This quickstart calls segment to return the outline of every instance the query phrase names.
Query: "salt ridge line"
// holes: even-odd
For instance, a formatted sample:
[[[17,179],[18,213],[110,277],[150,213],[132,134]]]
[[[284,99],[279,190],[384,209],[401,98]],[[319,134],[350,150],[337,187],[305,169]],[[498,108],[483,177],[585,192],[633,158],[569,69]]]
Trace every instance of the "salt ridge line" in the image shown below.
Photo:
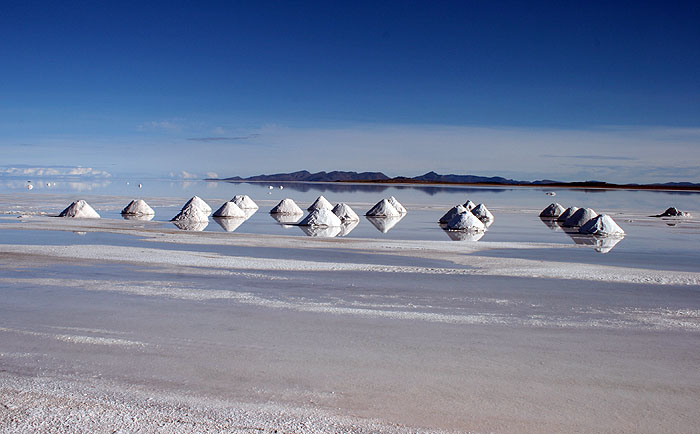
[[[393,273],[481,275],[538,278],[664,285],[700,285],[700,273],[642,269],[574,263],[568,263],[510,258],[490,258],[461,255],[445,258],[460,265],[474,268],[465,269],[429,267],[320,262],[286,259],[275,259],[233,256],[224,256],[214,253],[166,250],[150,248],[98,245],[85,245],[79,250],[71,246],[53,246],[11,245],[0,245],[0,252],[5,254],[18,253],[42,256],[90,260],[113,261],[157,265],[168,265],[266,271],[355,271]]]
[[[1,327],[0,328],[0,332],[4,332],[27,335],[48,338],[64,342],[82,344],[117,346],[128,346],[126,347],[137,346],[141,347],[148,345],[142,342],[129,340],[118,338],[99,337],[80,335],[57,334],[25,330]]]
[[[690,332],[700,332],[700,310],[675,310],[663,308],[650,309],[628,308],[594,308],[595,313],[607,315],[607,318],[590,318],[580,319],[575,315],[589,315],[593,308],[577,308],[573,310],[574,315],[531,316],[515,317],[510,314],[482,313],[447,314],[431,312],[386,310],[398,306],[377,304],[371,307],[340,306],[327,302],[312,302],[305,299],[293,301],[267,298],[248,292],[240,292],[225,290],[193,289],[188,286],[176,286],[169,282],[150,281],[138,285],[128,282],[43,278],[45,279],[19,278],[5,278],[0,281],[9,284],[16,283],[49,286],[63,286],[78,287],[87,291],[111,292],[150,297],[166,297],[174,299],[193,301],[219,300],[224,299],[247,305],[304,312],[354,316],[400,320],[415,320],[438,323],[469,325],[496,325],[512,327],[594,329],[663,331],[680,330]],[[412,309],[425,307],[412,304]]]

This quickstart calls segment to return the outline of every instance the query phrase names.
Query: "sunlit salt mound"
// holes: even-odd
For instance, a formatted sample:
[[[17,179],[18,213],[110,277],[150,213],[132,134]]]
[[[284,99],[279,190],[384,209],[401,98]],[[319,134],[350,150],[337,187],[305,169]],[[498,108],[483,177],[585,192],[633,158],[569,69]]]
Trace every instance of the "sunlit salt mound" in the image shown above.
[[[470,213],[463,213],[457,215],[451,220],[447,223],[447,230],[458,230],[476,232],[482,232],[486,230],[486,227],[482,221],[474,215]]]
[[[307,226],[330,227],[339,227],[342,225],[342,221],[329,209],[322,208],[310,212],[306,217],[299,222],[299,226]]]
[[[575,207],[570,207],[565,210],[560,215],[557,219],[557,221],[562,223],[564,222],[574,214],[580,208],[573,206]]]
[[[245,219],[246,215],[244,211],[238,207],[235,203],[229,201],[225,203],[218,209],[213,213],[213,217],[228,218],[240,218]]]
[[[333,207],[332,212],[343,222],[360,221],[359,217],[350,206],[344,203],[338,203]]]
[[[681,211],[674,207],[671,207],[662,213],[658,215],[652,216],[655,217],[691,217],[690,213]]]
[[[188,207],[193,206],[200,209],[201,210],[208,215],[209,214],[210,214],[212,210],[210,206],[203,200],[197,196],[195,196],[186,202],[182,209],[183,210]]]
[[[470,200],[467,200],[463,205],[466,209],[470,211],[477,206],[476,205],[476,204]]]
[[[303,215],[304,211],[291,199],[285,198],[276,205],[270,212],[270,214],[275,214],[298,215]]]
[[[406,214],[407,212],[406,208],[393,196],[392,196],[388,198],[388,200],[400,214]]]
[[[131,216],[138,216],[155,215],[154,210],[143,200],[139,199],[137,200],[132,200],[121,212],[122,215]]]
[[[541,217],[546,217],[555,218],[560,216],[565,210],[565,208],[561,205],[557,203],[552,203],[543,210],[539,215]]]
[[[624,232],[620,226],[609,216],[604,214],[602,214],[595,217],[587,222],[579,228],[579,233],[584,234],[603,236],[624,236]]]
[[[321,195],[307,208],[308,211],[312,211],[322,209],[332,210],[333,206],[325,197]]]
[[[484,221],[488,221],[492,222],[494,220],[494,216],[493,215],[483,204],[479,204],[471,210],[471,213],[479,219],[479,220]]]
[[[398,217],[402,215],[391,203],[388,199],[382,199],[365,214],[366,216],[381,217]]]
[[[191,204],[184,207],[171,221],[178,221],[203,222],[208,222],[208,213],[202,209],[193,204]]]
[[[243,210],[252,209],[258,209],[258,205],[247,195],[236,195],[230,200]]]
[[[465,206],[461,205],[457,205],[451,209],[439,219],[439,223],[442,224],[446,224],[451,220],[457,215],[461,214],[466,213],[469,211]]]
[[[580,208],[575,212],[567,219],[563,222],[563,226],[568,227],[579,227],[583,225],[592,219],[598,216],[598,215],[593,209],[589,208]]]
[[[100,218],[100,216],[85,200],[79,200],[74,202],[60,213],[58,217],[79,218]]]

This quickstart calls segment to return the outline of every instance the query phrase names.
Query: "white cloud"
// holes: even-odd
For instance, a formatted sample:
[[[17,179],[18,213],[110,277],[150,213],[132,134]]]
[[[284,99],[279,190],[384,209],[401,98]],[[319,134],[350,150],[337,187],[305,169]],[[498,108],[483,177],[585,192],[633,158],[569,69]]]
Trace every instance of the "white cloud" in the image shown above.
[[[108,172],[87,167],[64,167],[62,166],[36,167],[23,166],[19,167],[10,167],[0,167],[0,176],[11,177],[74,177],[97,178],[106,178],[112,176]]]

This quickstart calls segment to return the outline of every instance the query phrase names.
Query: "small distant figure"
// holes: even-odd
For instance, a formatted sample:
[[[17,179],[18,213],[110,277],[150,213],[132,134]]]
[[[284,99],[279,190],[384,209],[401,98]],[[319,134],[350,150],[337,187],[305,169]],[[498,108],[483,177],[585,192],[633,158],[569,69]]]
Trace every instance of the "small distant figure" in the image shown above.
[[[46,185],[48,187],[52,186],[51,185],[51,183],[47,182]]]
[[[556,193],[552,191],[549,191],[545,193],[546,195],[551,196],[555,196],[556,194]]]
[[[270,185],[270,186],[268,187],[271,191],[274,187]]]
[[[129,185],[129,181],[126,181],[126,185]]]
[[[142,184],[140,182],[138,185],[139,190],[140,189],[142,188]]]
[[[34,189],[33,188],[33,186],[31,183],[27,185],[27,189],[30,190]]]
[[[281,184],[279,187],[279,189],[283,189],[284,188]]]

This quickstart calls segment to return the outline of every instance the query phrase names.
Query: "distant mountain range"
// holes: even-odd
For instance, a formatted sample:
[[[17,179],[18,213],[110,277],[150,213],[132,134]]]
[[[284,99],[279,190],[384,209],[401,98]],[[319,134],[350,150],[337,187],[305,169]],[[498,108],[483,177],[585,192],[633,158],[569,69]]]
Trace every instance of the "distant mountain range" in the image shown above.
[[[525,181],[509,179],[501,177],[488,177],[472,175],[460,175],[452,174],[442,175],[432,171],[416,177],[390,177],[380,172],[333,171],[329,172],[322,171],[314,173],[304,170],[295,172],[253,176],[244,178],[238,176],[220,179],[215,179],[232,182],[326,182],[375,183],[387,183],[450,184],[532,186],[610,188],[647,189],[700,190],[700,183],[680,182],[672,182],[660,184],[614,184],[600,181],[564,182],[552,180]]]

